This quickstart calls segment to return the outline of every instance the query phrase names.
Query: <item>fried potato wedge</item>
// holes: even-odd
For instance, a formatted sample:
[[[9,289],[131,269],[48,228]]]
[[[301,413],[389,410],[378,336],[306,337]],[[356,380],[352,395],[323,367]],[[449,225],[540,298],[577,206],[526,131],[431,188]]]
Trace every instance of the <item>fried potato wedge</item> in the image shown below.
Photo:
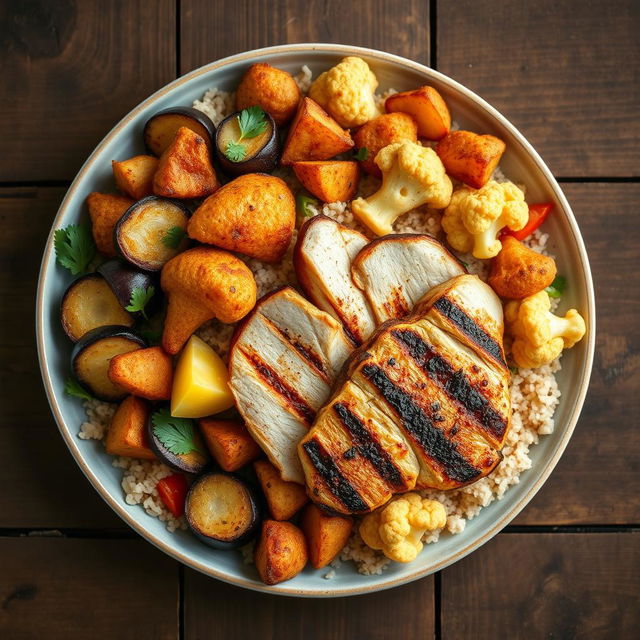
[[[124,353],[113,357],[109,362],[108,375],[110,380],[134,395],[151,400],[170,400],[173,378],[173,369],[171,357],[163,351],[161,347],[156,346]]]
[[[92,225],[92,232],[98,251],[105,256],[111,258],[116,256],[116,251],[113,240],[115,226],[125,212],[134,204],[134,200],[128,197],[118,195],[93,192],[88,195],[86,200]]]
[[[449,175],[477,189],[485,185],[498,165],[506,146],[504,142],[498,138],[490,135],[481,135],[468,131],[451,131],[439,141],[436,147],[436,151]]]
[[[105,438],[106,451],[111,455],[129,457],[141,459],[156,459],[155,455],[146,442],[147,425],[150,409],[146,401],[132,395],[123,400],[116,411],[113,417]]]
[[[289,131],[280,161],[282,165],[289,165],[296,161],[313,160],[326,160],[353,147],[354,143],[348,131],[346,131],[315,102],[306,96],[301,101]]]
[[[388,97],[385,102],[385,109],[389,112],[401,112],[411,115],[417,123],[418,137],[430,140],[439,140],[449,133],[451,126],[451,117],[447,105],[438,91],[431,86],[423,86],[416,90],[397,93]]]
[[[353,522],[351,518],[338,516],[330,516],[325,514],[314,504],[309,504],[304,510],[301,518],[300,525],[307,541],[309,559],[312,566],[317,569],[324,567],[334,560],[346,544],[353,529]]]
[[[294,482],[289,482],[282,480],[278,471],[268,460],[257,460],[253,466],[263,491],[271,514],[275,520],[281,521],[288,520],[309,501],[304,486]]]
[[[210,418],[203,418],[198,421],[201,433],[209,450],[220,467],[227,472],[232,472],[237,470],[259,457],[262,452],[260,448],[250,435],[245,425],[239,421]]]
[[[324,202],[343,202],[350,201],[356,195],[360,173],[358,163],[354,161],[301,161],[293,163],[292,167],[298,179],[307,190]]]
[[[300,529],[291,523],[272,520],[265,520],[262,524],[262,532],[255,551],[254,561],[259,574],[263,582],[268,585],[274,585],[292,578],[304,568],[307,562],[307,548],[304,535]]]
[[[112,160],[112,168],[116,185],[121,192],[135,200],[139,200],[153,193],[153,178],[158,166],[158,159],[149,155],[138,155],[126,160],[118,162]]]

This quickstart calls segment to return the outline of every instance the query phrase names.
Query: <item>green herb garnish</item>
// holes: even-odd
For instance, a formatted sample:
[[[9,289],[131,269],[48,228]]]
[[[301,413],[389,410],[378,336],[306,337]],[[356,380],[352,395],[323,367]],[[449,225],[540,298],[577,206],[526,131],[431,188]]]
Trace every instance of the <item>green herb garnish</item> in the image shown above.
[[[173,226],[166,231],[161,240],[164,246],[169,247],[167,248],[177,249],[182,241],[186,235],[186,230],[179,226]]]
[[[62,229],[55,230],[54,235],[54,246],[57,263],[66,268],[74,275],[80,275],[88,272],[88,267],[96,253],[96,247],[89,227],[85,225],[71,225]]]
[[[147,313],[146,315],[145,307],[155,293],[155,286],[149,286],[148,288],[136,287],[135,286],[131,294],[130,303],[124,308],[131,313],[140,312],[145,319],[148,320]]]
[[[566,287],[566,278],[563,276],[557,276],[554,280],[550,286],[545,289],[548,294],[550,298],[560,298],[562,295]]]
[[[153,432],[163,446],[176,455],[182,455],[194,452],[202,453],[195,440],[196,435],[192,419],[172,417],[168,409],[164,408],[157,411],[152,414],[151,419]]]
[[[312,197],[309,196],[302,193],[299,193],[296,197],[296,207],[297,213],[299,217],[304,218],[312,216],[313,212],[308,208],[311,206],[318,206],[318,201]]]
[[[66,381],[64,385],[64,393],[72,397],[75,397],[87,400],[94,399],[80,384],[75,378],[70,377]]]
[[[518,373],[518,368],[514,366],[509,366],[509,369],[512,375],[514,375]]]
[[[242,110],[237,118],[238,126],[240,130],[240,136],[237,141],[233,141],[228,144],[225,153],[226,157],[233,162],[240,162],[246,157],[246,149],[244,145],[240,144],[243,139],[248,139],[253,138],[263,133],[267,127],[267,121],[263,109],[258,106],[253,106],[246,109]]]
[[[358,161],[365,161],[368,159],[369,155],[369,151],[367,148],[363,147],[354,152],[354,159]]]

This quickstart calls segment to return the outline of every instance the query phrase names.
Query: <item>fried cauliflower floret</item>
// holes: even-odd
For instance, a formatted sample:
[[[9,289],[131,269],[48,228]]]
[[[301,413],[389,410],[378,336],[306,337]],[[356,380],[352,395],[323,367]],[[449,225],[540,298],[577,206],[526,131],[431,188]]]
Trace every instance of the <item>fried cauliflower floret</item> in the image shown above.
[[[438,156],[432,149],[408,140],[405,140],[388,145],[379,151],[374,161],[383,173],[382,185],[379,190],[368,198],[358,198],[351,203],[353,212],[361,222],[378,235],[393,233],[392,225],[398,216],[424,204],[436,209],[442,209],[449,204],[452,192],[452,184]]]
[[[309,97],[322,107],[344,128],[360,126],[380,114],[374,99],[374,93],[379,82],[365,61],[357,57],[350,56],[343,59],[339,64],[318,76],[309,89]]]
[[[551,362],[559,356],[563,350],[574,346],[584,335],[586,331],[585,321],[576,309],[570,309],[562,318],[550,312],[550,299],[548,293],[544,290],[521,300],[510,301],[505,307],[505,316],[507,332],[513,337],[512,356],[518,366],[524,368],[536,368]]]
[[[465,186],[453,193],[450,203],[443,215],[442,226],[447,236],[447,241],[455,250],[466,253],[471,252],[474,257],[481,259],[492,258],[498,254],[502,246],[497,237],[500,230],[505,227],[515,231],[522,229],[528,221],[528,209],[522,190],[511,182],[499,183],[491,181],[479,189],[475,189]]]
[[[443,528],[446,523],[446,512],[443,505],[438,501],[422,498],[416,493],[407,493],[392,499],[387,505],[366,516],[361,523],[359,530],[362,538],[366,545],[375,550],[380,550],[390,559],[397,562],[409,562],[415,559],[423,547],[421,539],[425,532]]]

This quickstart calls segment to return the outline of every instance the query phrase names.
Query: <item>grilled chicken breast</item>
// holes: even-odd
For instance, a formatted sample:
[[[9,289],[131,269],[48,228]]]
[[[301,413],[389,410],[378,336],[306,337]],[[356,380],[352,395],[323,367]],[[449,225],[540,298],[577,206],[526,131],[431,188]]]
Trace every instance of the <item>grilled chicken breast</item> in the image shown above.
[[[503,323],[500,301],[490,288],[475,276],[461,275],[440,286],[416,306],[412,315],[404,320],[387,323],[364,345],[352,354],[334,395],[319,413],[312,428],[301,441],[298,449],[309,493],[313,500],[338,513],[364,513],[381,506],[395,493],[417,488],[453,489],[475,481],[491,472],[500,461],[502,447],[510,424],[509,377],[502,345]]]
[[[327,400],[337,375],[353,347],[343,331],[340,323],[328,314],[318,309],[289,286],[262,297],[251,313],[237,329],[232,342],[229,362],[230,386],[238,408],[251,434],[281,473],[283,479],[304,484],[304,478],[297,453],[297,445],[315,419],[316,412]]]
[[[413,310],[416,303],[434,287],[466,272],[461,263],[439,242],[430,236],[415,234],[395,234],[376,239],[361,249],[351,264],[351,272],[354,283],[363,291],[375,316],[376,324],[403,317]]]
[[[363,292],[356,286],[351,277],[351,263],[360,250],[369,242],[367,237],[357,231],[348,228],[323,215],[319,215],[306,222],[300,230],[293,257],[297,278],[309,299],[321,309],[329,313],[342,322],[346,333],[355,344],[359,345],[373,333],[376,325],[374,315]]]

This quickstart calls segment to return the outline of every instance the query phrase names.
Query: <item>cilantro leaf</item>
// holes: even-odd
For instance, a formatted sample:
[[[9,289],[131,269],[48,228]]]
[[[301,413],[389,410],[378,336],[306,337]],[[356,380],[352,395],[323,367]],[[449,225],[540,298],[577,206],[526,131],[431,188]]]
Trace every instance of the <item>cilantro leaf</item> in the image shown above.
[[[124,308],[128,311],[133,312],[140,312],[145,319],[149,320],[145,311],[145,306],[151,299],[155,293],[155,286],[149,286],[148,288],[136,287],[135,286],[131,294],[130,303]]]
[[[368,159],[369,155],[369,151],[366,147],[362,147],[357,150],[354,154],[354,159],[358,161],[365,161]]]
[[[313,212],[309,209],[310,205],[317,206],[319,201],[303,193],[299,193],[296,197],[296,207],[298,216],[304,218],[312,216]]]
[[[237,142],[229,142],[225,151],[225,156],[232,162],[239,162],[243,160],[246,155],[246,151],[245,146]]]
[[[65,228],[54,231],[54,246],[57,263],[66,268],[74,275],[80,275],[88,272],[88,267],[96,253],[96,247],[89,227],[85,225],[70,225]]]
[[[66,381],[64,385],[64,390],[65,394],[74,397],[80,398],[85,400],[89,400],[94,399],[80,384],[75,378],[70,377]]]
[[[554,280],[550,286],[545,289],[548,294],[550,298],[560,298],[562,295],[566,287],[566,277],[558,275]]]
[[[253,106],[241,111],[238,117],[238,124],[241,135],[239,140],[251,138],[255,137],[263,133],[267,127],[267,122],[265,117],[265,113],[261,107],[257,106]]]
[[[187,454],[193,451],[202,453],[195,440],[196,435],[192,420],[184,418],[177,418],[170,415],[169,409],[163,408],[153,413],[151,417],[153,433],[163,445],[171,452],[177,455],[182,455]]]
[[[166,230],[161,240],[164,246],[169,247],[167,248],[177,249],[182,241],[185,237],[186,233],[185,229],[179,226],[174,226]]]

